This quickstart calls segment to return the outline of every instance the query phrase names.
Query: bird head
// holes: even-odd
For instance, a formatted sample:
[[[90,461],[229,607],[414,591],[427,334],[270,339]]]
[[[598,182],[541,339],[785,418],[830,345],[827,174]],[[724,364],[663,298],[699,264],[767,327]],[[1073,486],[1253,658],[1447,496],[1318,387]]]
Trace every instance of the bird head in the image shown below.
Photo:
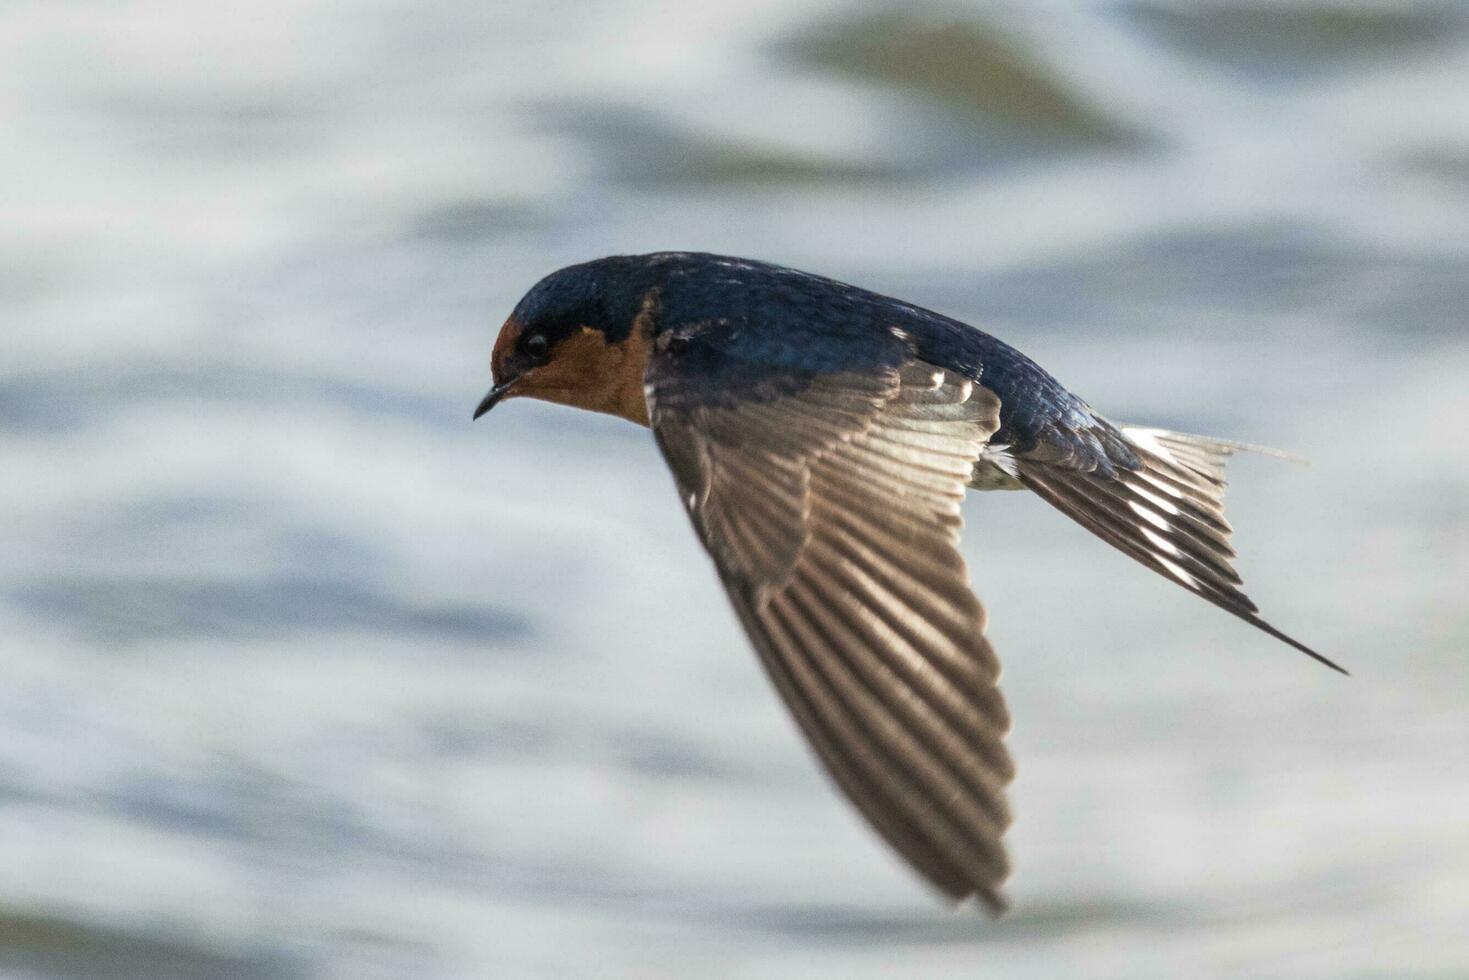
[[[612,257],[559,270],[540,281],[522,298],[504,324],[494,345],[491,361],[493,386],[474,411],[476,419],[505,399],[527,397],[617,415],[647,426],[648,420],[643,381],[651,339],[651,319],[657,292],[641,287],[637,264],[630,257]]]

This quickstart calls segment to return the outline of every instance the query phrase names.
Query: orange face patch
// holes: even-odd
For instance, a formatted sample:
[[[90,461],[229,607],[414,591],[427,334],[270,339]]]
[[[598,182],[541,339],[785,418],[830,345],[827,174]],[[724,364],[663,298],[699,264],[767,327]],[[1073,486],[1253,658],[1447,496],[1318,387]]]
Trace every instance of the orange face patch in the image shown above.
[[[492,351],[491,364],[492,376],[496,383],[502,383],[505,378],[505,363],[518,342],[522,329],[521,324],[512,318],[507,318],[497,338]]]
[[[528,369],[517,379],[506,397],[529,397],[622,417],[644,426],[649,424],[643,380],[647,365],[648,340],[642,331],[634,331],[624,343],[608,345],[604,334],[589,327],[582,328],[555,346],[549,363]],[[495,347],[496,378],[500,377],[499,369],[516,339],[504,340],[511,330],[508,323]]]

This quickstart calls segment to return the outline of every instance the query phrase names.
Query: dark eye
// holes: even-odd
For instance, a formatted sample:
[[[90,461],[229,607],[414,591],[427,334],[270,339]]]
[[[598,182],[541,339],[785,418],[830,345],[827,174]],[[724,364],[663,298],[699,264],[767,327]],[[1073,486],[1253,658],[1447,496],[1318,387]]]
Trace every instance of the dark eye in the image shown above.
[[[538,333],[532,333],[523,340],[521,347],[524,354],[537,361],[545,359],[549,352],[550,346],[549,340],[545,335]]]

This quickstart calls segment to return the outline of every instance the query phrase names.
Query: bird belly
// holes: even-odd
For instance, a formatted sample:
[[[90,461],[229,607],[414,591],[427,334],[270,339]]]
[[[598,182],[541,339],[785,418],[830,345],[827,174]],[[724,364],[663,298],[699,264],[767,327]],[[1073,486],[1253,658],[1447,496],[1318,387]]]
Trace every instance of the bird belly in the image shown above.
[[[970,488],[983,491],[994,490],[1022,490],[1027,488],[1017,479],[1014,457],[1010,455],[1008,445],[987,447],[973,468],[969,483]]]

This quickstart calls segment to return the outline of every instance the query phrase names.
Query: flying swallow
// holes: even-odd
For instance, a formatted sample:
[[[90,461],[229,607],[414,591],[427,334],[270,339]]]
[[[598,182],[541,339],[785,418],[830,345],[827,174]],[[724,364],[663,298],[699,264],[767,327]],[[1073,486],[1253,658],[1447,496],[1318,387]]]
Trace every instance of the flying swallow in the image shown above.
[[[1011,718],[997,686],[1001,666],[985,636],[986,612],[971,591],[960,551],[960,505],[968,488],[1030,490],[1109,544],[1171,581],[1339,672],[1341,667],[1267,623],[1240,587],[1224,513],[1225,463],[1242,444],[1107,420],[1023,354],[977,328],[920,307],[826,278],[756,261],[696,252],[607,257],[562,269],[541,280],[521,299],[499,334],[492,353],[493,387],[473,412],[476,419],[507,398],[531,397],[622,417],[652,429],[692,524],[770,678],[833,779],[880,834],[926,879],[956,902],[974,895],[993,915],[1001,913],[1009,862],[1001,840],[1012,819],[1004,794],[1016,771],[1004,742]]]

